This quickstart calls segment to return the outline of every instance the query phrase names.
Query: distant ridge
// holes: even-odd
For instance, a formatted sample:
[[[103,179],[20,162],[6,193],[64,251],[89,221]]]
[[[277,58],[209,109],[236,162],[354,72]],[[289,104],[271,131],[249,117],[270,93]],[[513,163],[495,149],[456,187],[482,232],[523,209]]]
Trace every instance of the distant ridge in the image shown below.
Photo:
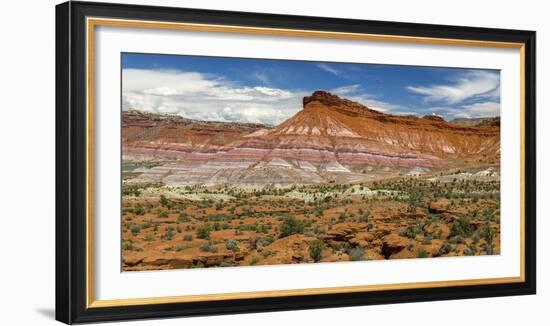
[[[263,185],[275,182],[286,183],[318,183],[333,180],[340,182],[352,182],[368,179],[368,175],[363,172],[373,168],[426,170],[454,166],[468,162],[479,164],[498,164],[500,156],[500,127],[490,123],[477,126],[469,126],[446,121],[439,116],[429,115],[424,117],[391,115],[374,110],[362,104],[342,98],[325,91],[316,91],[310,96],[304,97],[302,110],[275,127],[256,124],[198,121],[171,115],[163,115],[133,111],[123,111],[123,159],[127,161],[138,160],[160,160],[182,162],[152,175],[170,184],[180,184],[186,182],[205,184],[232,183]]]

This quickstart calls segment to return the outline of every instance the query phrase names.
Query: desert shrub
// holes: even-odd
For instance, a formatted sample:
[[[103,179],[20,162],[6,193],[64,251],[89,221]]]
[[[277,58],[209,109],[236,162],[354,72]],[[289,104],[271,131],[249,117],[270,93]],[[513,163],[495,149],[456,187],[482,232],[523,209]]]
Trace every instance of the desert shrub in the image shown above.
[[[133,196],[139,197],[141,193],[140,186],[136,185],[123,185],[122,190],[123,196],[124,196],[135,195]]]
[[[280,236],[281,238],[289,236],[295,234],[300,234],[304,232],[305,225],[304,222],[292,216],[288,216],[283,219],[283,220],[280,226]]]
[[[221,224],[219,222],[215,222],[213,225],[214,230],[218,231],[221,230]]]
[[[232,265],[231,263],[224,261],[222,261],[219,266],[220,267],[231,267]]]
[[[140,226],[142,230],[150,228],[154,225],[153,224],[152,220],[149,220],[145,222]]]
[[[122,242],[122,249],[125,250],[130,250],[134,251],[143,252],[144,250],[144,249],[135,245],[132,240],[125,240],[123,241]]]
[[[323,216],[324,212],[322,209],[318,209],[315,211],[315,215],[317,218],[321,218]]]
[[[321,226],[317,225],[316,225],[313,231],[316,234],[322,234],[324,233],[324,229]]]
[[[134,245],[133,246],[133,241],[123,240],[122,243],[122,250],[132,250]]]
[[[405,230],[400,232],[399,235],[402,236],[412,239],[415,239],[418,234],[423,233],[422,228],[419,226],[408,226]]]
[[[200,262],[198,262],[195,264],[191,265],[191,268],[203,268],[205,267],[203,263],[199,261]]]
[[[230,239],[225,242],[226,249],[233,251],[238,251],[239,249],[238,245],[238,241],[233,239]]]
[[[323,258],[322,253],[325,247],[324,243],[322,239],[317,239],[312,241],[311,241],[309,245],[309,253],[310,257],[315,261],[313,262],[318,262]]]
[[[184,235],[183,240],[186,241],[191,241],[193,240],[193,236],[189,234],[185,234],[187,235]]]
[[[159,201],[161,205],[162,206],[166,207],[167,206],[169,202],[166,196],[164,195],[160,195],[160,197]]]
[[[446,242],[440,247],[439,252],[440,255],[444,255],[449,253],[455,249],[455,247],[451,244],[447,242]]]
[[[368,223],[367,228],[368,232],[369,231],[374,227],[373,223]]]
[[[256,265],[262,258],[262,257],[257,255],[255,256],[254,256],[251,258],[250,265]]]
[[[480,235],[481,231],[479,230],[475,232],[474,232],[472,236],[472,242],[473,244],[477,244],[480,240]]]
[[[424,236],[424,237],[422,241],[422,244],[428,245],[426,244],[431,244],[432,240],[432,236],[431,235],[428,235]]]
[[[185,250],[191,248],[190,246],[181,245],[177,245],[175,248],[176,251],[180,251]]]
[[[472,244],[469,246],[465,247],[463,253],[467,256],[472,256],[476,254],[477,250],[477,249],[476,245]]]
[[[136,205],[134,209],[134,213],[139,216],[143,216],[145,214],[145,210],[141,203],[140,203],[136,204]]]
[[[269,245],[276,240],[271,236],[267,236],[267,237],[262,238],[258,240],[264,247]]]
[[[496,236],[497,232],[495,228],[492,228],[490,224],[488,223],[483,227],[482,232],[482,236],[485,241],[486,241],[485,245],[485,249],[487,253],[487,254],[492,255],[494,251],[493,241]]]
[[[130,230],[133,235],[136,236],[140,233],[141,229],[141,227],[136,225],[135,225],[133,226],[132,226]]]
[[[149,233],[144,236],[144,241],[151,242],[155,240],[155,239],[154,235],[151,234]]]
[[[181,213],[180,213],[177,219],[178,222],[189,222],[190,220],[190,218],[189,218],[187,213],[183,212]]]
[[[163,211],[159,209],[157,212],[157,216],[160,218],[166,218],[168,217],[168,213],[167,211]]]
[[[420,249],[417,253],[417,258],[427,258],[429,257],[429,253],[424,249]]]
[[[449,243],[454,244],[464,244],[466,242],[465,238],[459,235],[452,237],[448,240]]]
[[[474,230],[470,223],[468,218],[461,218],[453,221],[453,222],[450,229],[450,236],[452,237],[457,236],[461,236],[465,238],[470,237],[472,234]]]
[[[164,233],[163,238],[165,240],[172,240],[174,236],[176,233],[175,228],[171,226],[168,226],[165,231],[165,235]]]
[[[211,226],[208,224],[206,224],[198,228],[196,234],[197,238],[202,239],[208,239],[210,238]]]
[[[339,215],[339,219],[338,217],[339,222],[344,222],[346,220],[347,216],[345,212],[341,212]]]
[[[350,261],[360,261],[365,260],[364,251],[365,250],[361,247],[355,247],[357,248],[352,248],[348,250],[348,254]]]
[[[415,212],[417,207],[421,206],[423,203],[424,196],[422,192],[418,190],[414,189],[409,193],[408,200],[408,209],[407,207],[408,212]]]
[[[218,248],[213,243],[209,242],[208,243],[204,243],[200,246],[200,250],[206,252],[210,252],[214,253],[218,252]]]

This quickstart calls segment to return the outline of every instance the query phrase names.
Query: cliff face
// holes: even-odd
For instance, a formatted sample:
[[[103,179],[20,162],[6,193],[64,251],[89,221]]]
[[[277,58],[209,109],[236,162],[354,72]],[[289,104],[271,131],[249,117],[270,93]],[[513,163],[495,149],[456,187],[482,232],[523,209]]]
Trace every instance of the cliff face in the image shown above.
[[[408,168],[420,167],[437,168],[458,160],[482,163],[498,163],[500,154],[500,129],[498,125],[469,126],[449,123],[437,116],[416,117],[391,115],[373,110],[361,104],[344,99],[324,91],[317,91],[303,99],[303,110],[274,128],[256,124],[243,124],[195,121],[182,118],[137,113],[133,111],[123,113],[123,157],[130,160],[152,159],[180,160],[184,165],[201,166],[209,172],[197,172],[197,182],[206,178],[212,182],[231,182],[250,178],[250,182],[275,182],[282,180],[327,180],[333,178],[335,173],[349,174],[342,182],[365,177],[356,171],[371,167]],[[183,175],[175,179],[181,181],[191,178]]]
[[[370,109],[358,103],[343,99],[325,92],[317,91],[312,96],[304,98],[304,109],[268,133],[272,136],[286,136],[294,138],[295,144],[299,138],[305,143],[313,139],[331,145],[337,154],[360,154],[352,156],[356,163],[361,160],[361,154],[381,155],[388,159],[395,158],[397,164],[409,165],[407,159],[419,159],[436,161],[449,159],[466,158],[482,161],[489,161],[498,156],[500,149],[500,131],[498,126],[482,126],[478,127],[464,126],[449,123],[437,116],[426,116],[422,118],[411,116],[398,116],[386,114]],[[381,158],[378,163],[383,164],[388,162]]]

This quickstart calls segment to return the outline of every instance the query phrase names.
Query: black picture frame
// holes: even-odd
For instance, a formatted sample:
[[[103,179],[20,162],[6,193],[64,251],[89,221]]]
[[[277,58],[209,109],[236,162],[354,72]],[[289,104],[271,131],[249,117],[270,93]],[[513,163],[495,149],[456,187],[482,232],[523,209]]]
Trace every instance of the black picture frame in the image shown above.
[[[243,313],[410,302],[536,294],[536,144],[535,41],[536,33],[532,31],[374,21],[207,10],[82,2],[72,1],[56,5],[56,319],[66,324],[134,319]],[[524,147],[525,151],[525,202],[524,281],[511,283],[408,289],[364,292],[307,295],[246,299],[119,306],[91,308],[87,306],[86,277],[87,273],[86,256],[86,209],[87,205],[86,188],[87,177],[86,126],[86,17],[107,17],[120,19],[143,20],[290,29],[435,38],[524,43],[525,101]]]

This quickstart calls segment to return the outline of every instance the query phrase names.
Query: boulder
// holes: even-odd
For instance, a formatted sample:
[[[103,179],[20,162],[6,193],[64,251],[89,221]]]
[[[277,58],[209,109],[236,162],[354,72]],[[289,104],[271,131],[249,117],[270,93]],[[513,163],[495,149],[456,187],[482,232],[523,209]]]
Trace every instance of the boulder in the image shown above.
[[[384,259],[389,259],[404,249],[408,244],[409,240],[396,234],[390,234],[384,238],[381,250],[381,254],[386,258]]]

